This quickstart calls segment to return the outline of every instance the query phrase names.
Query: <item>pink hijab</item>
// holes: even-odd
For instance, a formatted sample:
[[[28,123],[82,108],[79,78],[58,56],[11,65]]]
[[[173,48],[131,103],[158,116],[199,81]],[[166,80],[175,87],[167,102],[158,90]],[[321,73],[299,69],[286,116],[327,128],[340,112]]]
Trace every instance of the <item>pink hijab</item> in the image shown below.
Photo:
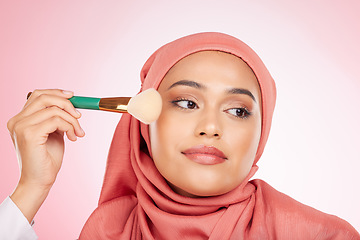
[[[269,134],[276,96],[276,88],[273,80],[264,64],[254,51],[238,39],[222,33],[200,33],[181,38],[165,45],[156,51],[147,61],[141,71],[142,91],[151,88],[157,89],[168,70],[181,59],[193,53],[206,50],[212,50],[230,53],[243,59],[252,69],[258,80],[262,96],[262,133],[254,163],[246,179],[235,189],[225,194],[219,196],[202,198],[189,198],[176,194],[167,184],[156,168],[151,157],[151,151],[147,124],[143,124],[128,114],[123,115],[116,129],[109,153],[104,181],[98,207],[89,218],[81,232],[80,239],[360,239],[359,235],[353,227],[342,219],[326,214],[304,205],[277,191],[261,180],[249,181],[258,168],[256,164],[262,154]]]

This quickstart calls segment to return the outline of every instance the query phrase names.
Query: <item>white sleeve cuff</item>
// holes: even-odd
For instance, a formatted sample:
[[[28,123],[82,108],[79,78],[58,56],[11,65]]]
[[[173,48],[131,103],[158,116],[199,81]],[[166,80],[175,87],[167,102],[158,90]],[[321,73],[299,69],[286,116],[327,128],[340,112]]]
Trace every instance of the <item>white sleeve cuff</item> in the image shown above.
[[[10,197],[7,197],[0,206],[0,239],[15,240],[34,240],[38,239],[36,234],[32,227],[34,221],[30,224],[26,218],[20,210],[11,199]]]

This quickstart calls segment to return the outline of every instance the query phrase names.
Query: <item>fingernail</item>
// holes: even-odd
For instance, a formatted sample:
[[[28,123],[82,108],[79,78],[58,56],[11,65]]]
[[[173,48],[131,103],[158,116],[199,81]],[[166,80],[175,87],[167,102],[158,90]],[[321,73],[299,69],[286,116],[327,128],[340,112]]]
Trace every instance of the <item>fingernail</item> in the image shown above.
[[[84,136],[85,134],[84,130],[81,128],[80,129],[81,135]]]
[[[75,94],[71,91],[63,90],[62,92],[67,95],[72,95]]]
[[[81,114],[76,108],[75,111],[80,118]]]

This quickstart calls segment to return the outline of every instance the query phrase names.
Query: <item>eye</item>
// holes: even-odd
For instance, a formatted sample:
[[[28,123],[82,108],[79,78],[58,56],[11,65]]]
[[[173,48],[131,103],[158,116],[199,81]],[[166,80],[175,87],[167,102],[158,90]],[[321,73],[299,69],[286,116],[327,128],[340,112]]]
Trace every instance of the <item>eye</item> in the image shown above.
[[[198,108],[198,107],[195,102],[194,102],[190,100],[183,99],[179,100],[172,101],[173,105],[174,104],[178,107],[185,109],[193,109]]]
[[[250,115],[252,114],[245,108],[231,108],[233,109],[229,109],[225,111],[229,113],[230,114],[236,116],[234,117],[242,118],[246,118]]]

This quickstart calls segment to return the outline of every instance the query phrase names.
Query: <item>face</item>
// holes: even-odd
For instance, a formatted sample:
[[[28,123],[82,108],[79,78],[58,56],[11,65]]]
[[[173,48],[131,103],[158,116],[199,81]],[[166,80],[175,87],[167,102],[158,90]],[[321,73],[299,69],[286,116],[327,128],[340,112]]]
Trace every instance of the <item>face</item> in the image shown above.
[[[239,58],[227,53],[215,51],[202,51],[188,56],[182,59],[171,68],[164,78],[158,89],[163,101],[163,107],[159,119],[149,125],[149,132],[153,159],[157,168],[175,192],[185,196],[193,197],[221,195],[234,189],[246,178],[252,166],[254,160],[261,134],[261,95],[256,77],[247,64]]]

